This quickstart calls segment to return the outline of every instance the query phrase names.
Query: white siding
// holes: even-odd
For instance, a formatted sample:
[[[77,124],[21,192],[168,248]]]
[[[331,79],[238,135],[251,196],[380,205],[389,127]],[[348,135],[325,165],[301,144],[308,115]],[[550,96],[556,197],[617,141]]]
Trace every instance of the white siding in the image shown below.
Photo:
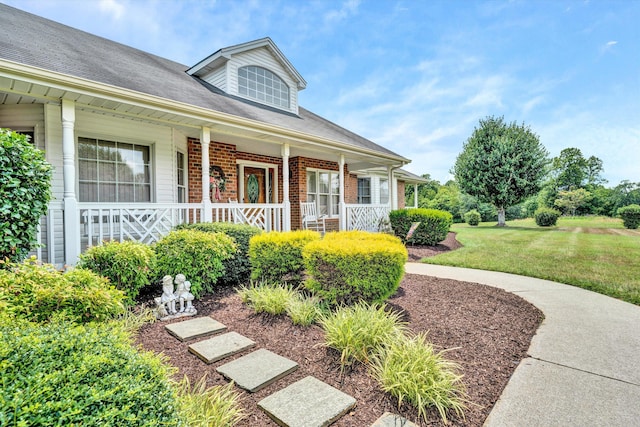
[[[205,76],[203,80],[213,85],[226,92],[228,92],[226,71],[226,67],[222,67]]]
[[[289,111],[298,114],[298,107],[297,84],[281,63],[277,61],[271,53],[265,46],[261,48],[236,54],[232,58],[227,64],[228,70],[228,84],[227,93],[238,96],[238,81],[237,77],[238,69],[244,66],[252,65],[262,67],[274,73],[284,81],[289,88],[290,94],[290,106]]]

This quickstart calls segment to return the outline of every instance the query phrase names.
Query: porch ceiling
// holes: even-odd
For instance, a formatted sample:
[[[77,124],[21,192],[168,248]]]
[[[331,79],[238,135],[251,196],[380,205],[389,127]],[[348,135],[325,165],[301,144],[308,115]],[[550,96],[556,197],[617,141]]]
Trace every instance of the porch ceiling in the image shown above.
[[[211,131],[211,140],[236,145],[238,150],[276,157],[280,157],[282,144],[290,144],[290,157],[302,156],[337,162],[341,153],[345,156],[345,162],[350,165],[358,165],[358,170],[364,169],[374,166],[398,166],[406,161],[394,156],[385,156],[375,152],[353,149],[335,141],[324,141],[316,137],[282,129],[282,132],[272,126],[264,126],[265,129],[259,129],[241,118],[231,117],[227,120],[207,117],[181,110],[179,105],[170,105],[163,99],[158,100],[157,105],[130,99],[124,99],[108,93],[93,93],[82,87],[74,88],[52,80],[41,82],[29,75],[11,74],[3,69],[0,73],[0,105],[39,104],[52,104],[59,105],[62,98],[74,101],[77,109],[132,120],[175,127],[189,137],[199,138],[202,127],[208,127]]]

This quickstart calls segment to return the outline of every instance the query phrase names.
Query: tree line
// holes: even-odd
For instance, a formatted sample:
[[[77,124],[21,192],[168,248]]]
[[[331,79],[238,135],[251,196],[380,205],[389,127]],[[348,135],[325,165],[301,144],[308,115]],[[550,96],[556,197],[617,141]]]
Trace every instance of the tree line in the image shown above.
[[[481,120],[465,143],[452,169],[455,179],[442,184],[426,173],[421,176],[428,181],[418,185],[418,206],[449,211],[457,222],[463,222],[464,214],[474,209],[480,213],[483,221],[498,221],[498,225],[505,225],[505,220],[532,217],[538,208],[554,208],[566,215],[591,215],[616,216],[619,208],[633,204],[640,204],[640,182],[623,181],[615,186],[607,186],[607,181],[603,177],[604,168],[602,160],[594,156],[585,157],[580,149],[572,147],[563,149],[557,157],[551,158],[535,133],[525,124],[506,123],[502,117],[488,117]],[[414,186],[407,186],[405,192],[407,206],[412,206],[414,202]]]

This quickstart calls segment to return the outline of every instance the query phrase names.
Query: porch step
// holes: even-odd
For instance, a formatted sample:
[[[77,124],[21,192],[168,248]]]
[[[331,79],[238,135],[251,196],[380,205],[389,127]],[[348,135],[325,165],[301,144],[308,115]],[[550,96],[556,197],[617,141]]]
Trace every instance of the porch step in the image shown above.
[[[214,337],[207,340],[202,341],[189,345],[189,351],[197,356],[206,363],[209,364],[234,354],[255,346],[255,342],[235,332],[229,332]]]
[[[221,332],[227,329],[225,325],[215,320],[208,316],[205,316],[166,325],[165,328],[169,333],[181,341],[186,341],[211,335]]]
[[[416,424],[398,415],[387,412],[385,412],[381,417],[377,419],[371,427],[418,427]]]
[[[228,379],[233,381],[240,387],[247,390],[252,393],[256,392],[265,387],[295,371],[299,365],[295,362],[265,349],[260,349],[217,368],[218,372]]]
[[[328,426],[348,412],[357,403],[354,398],[312,376],[308,376],[269,396],[258,402],[258,406],[268,414],[279,425],[291,427],[321,427]]]

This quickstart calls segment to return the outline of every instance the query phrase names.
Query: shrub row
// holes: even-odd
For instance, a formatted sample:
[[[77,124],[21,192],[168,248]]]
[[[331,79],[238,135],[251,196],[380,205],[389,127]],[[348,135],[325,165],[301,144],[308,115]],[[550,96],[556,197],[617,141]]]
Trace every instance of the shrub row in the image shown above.
[[[414,208],[391,211],[389,217],[394,234],[404,242],[422,245],[434,245],[446,239],[448,233],[453,221],[452,215],[448,212],[434,209]],[[413,223],[419,223],[419,225],[411,237],[407,240],[407,235]]]

